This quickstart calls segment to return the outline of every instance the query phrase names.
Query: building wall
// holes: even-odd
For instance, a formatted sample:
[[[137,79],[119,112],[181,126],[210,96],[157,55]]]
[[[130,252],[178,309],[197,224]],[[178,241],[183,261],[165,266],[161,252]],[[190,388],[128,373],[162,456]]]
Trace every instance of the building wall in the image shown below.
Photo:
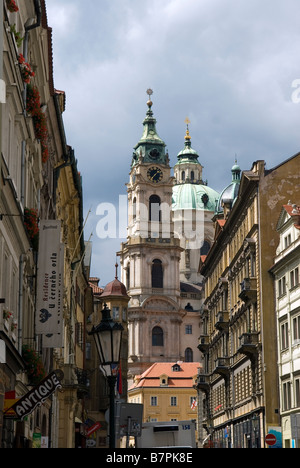
[[[155,388],[151,389],[149,388],[129,393],[128,403],[141,403],[144,405],[143,414],[143,422],[159,421],[159,422],[175,420],[182,421],[184,420],[197,419],[197,410],[191,410],[191,401],[197,397],[197,392],[192,388],[178,388],[174,389],[168,388]],[[153,405],[153,397],[157,398],[157,405]],[[176,398],[176,405],[170,398]]]
[[[34,432],[48,436],[53,448],[63,440],[64,447],[75,447],[75,418],[83,420],[83,394],[85,390],[78,380],[78,370],[82,371],[85,365],[83,340],[86,310],[83,299],[87,284],[84,269],[81,263],[84,251],[82,233],[82,202],[81,183],[74,154],[66,143],[62,115],[64,108],[65,93],[55,90],[53,81],[52,42],[52,30],[48,27],[45,0],[30,0],[25,2],[17,2],[19,9],[15,14],[8,11],[7,2],[3,2],[4,19],[1,29],[3,36],[3,77],[6,92],[5,103],[1,103],[1,125],[0,240],[0,298],[6,301],[0,304],[0,338],[6,342],[7,362],[1,365],[0,387],[2,392],[14,391],[17,397],[25,395],[29,387],[28,373],[21,358],[23,345],[27,345],[40,356],[46,373],[66,367],[66,376],[69,395],[54,394],[52,412],[49,401],[40,409],[34,411],[24,423],[16,425],[13,421],[2,417],[3,397],[0,403],[0,419],[3,423],[0,438],[3,446],[9,447],[13,444],[31,446]],[[62,227],[62,241],[65,245],[64,270],[66,288],[64,299],[64,314],[65,324],[64,343],[62,349],[46,348],[42,336],[35,335],[35,310],[38,246],[31,238],[25,224],[25,208],[36,210],[37,219],[60,219]],[[22,67],[18,63],[21,53],[34,71],[29,84],[39,92],[40,118],[45,124],[46,136],[45,140],[37,134],[32,113],[26,107],[26,97],[31,89],[22,79]],[[34,18],[33,28],[26,30],[25,23],[28,18]],[[23,39],[18,45],[14,31],[19,33]],[[80,301],[75,294],[80,290]],[[72,268],[76,263],[76,271]]]
[[[280,238],[272,271],[275,287],[276,314],[277,320],[277,341],[279,376],[280,409],[281,419],[282,439],[284,448],[299,447],[299,437],[295,440],[295,435],[292,431],[292,417],[300,413],[300,336],[299,332],[300,316],[300,235],[299,229],[294,224],[298,222],[297,217],[292,218],[287,212],[285,207],[283,207],[277,229],[280,235]]]
[[[300,156],[296,156],[270,171],[265,171],[264,162],[260,161],[253,164],[251,171],[245,171],[241,180],[240,191],[237,199],[205,262],[201,272],[206,277],[205,294],[205,304],[202,314],[205,333],[200,337],[206,345],[202,348],[206,365],[200,386],[206,395],[204,415],[214,427],[216,441],[225,445],[229,443],[241,446],[264,444],[264,435],[270,426],[279,426],[278,374],[276,352],[276,327],[273,282],[268,270],[272,264],[278,239],[275,227],[281,207],[281,201],[289,198],[292,190],[299,193],[299,186],[296,182],[295,172]],[[225,438],[225,427],[232,424],[230,438]],[[241,422],[245,426],[241,430]]]

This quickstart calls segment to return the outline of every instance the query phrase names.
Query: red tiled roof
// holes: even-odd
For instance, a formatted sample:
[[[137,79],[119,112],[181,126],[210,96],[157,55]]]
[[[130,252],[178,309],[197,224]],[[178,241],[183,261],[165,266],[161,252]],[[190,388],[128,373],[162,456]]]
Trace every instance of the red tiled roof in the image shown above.
[[[284,210],[285,209],[289,216],[290,216],[295,219],[294,227],[298,229],[300,229],[300,207],[299,205],[288,203],[290,204],[284,205],[283,206]]]
[[[161,387],[161,382],[160,377],[164,375],[168,376],[168,387],[185,388],[192,388],[194,384],[193,378],[198,374],[198,369],[202,365],[198,362],[187,363],[185,362],[171,363],[155,363],[142,374],[143,375],[136,376],[137,382],[129,389],[131,390],[138,388],[157,387]],[[177,364],[180,366],[180,371],[173,371],[173,366]]]
[[[92,290],[94,295],[99,295],[103,293],[103,288],[100,287],[94,283],[90,281],[89,282],[89,286],[90,286]]]

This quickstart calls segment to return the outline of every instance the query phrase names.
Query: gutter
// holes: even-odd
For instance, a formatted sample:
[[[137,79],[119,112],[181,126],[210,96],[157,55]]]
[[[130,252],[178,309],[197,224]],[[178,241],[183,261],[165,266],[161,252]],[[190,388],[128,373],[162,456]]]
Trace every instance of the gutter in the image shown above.
[[[6,100],[6,85],[4,80],[3,79],[3,24],[3,0],[1,0],[0,3],[0,39],[1,37],[0,44],[0,192],[2,188],[1,165],[2,167],[2,107]]]

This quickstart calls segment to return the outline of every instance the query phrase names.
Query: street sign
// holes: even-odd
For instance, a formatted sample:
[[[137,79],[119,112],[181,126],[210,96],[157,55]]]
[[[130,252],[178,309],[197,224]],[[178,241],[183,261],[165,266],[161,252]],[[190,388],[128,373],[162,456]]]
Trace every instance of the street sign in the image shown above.
[[[95,424],[88,429],[87,430],[87,437],[90,437],[93,433],[97,431],[102,427],[100,422],[96,422]]]
[[[270,446],[272,446],[276,444],[277,440],[275,435],[270,433],[266,435],[265,440],[266,444]]]
[[[120,436],[131,436],[140,437],[141,433],[142,418],[143,412],[143,405],[141,404],[126,403],[122,403],[120,407]]]

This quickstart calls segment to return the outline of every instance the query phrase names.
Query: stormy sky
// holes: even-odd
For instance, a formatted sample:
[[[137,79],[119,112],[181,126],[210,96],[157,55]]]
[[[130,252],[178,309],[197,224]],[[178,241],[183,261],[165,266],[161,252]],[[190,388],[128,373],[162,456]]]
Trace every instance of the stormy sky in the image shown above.
[[[189,117],[192,146],[199,153],[199,160],[204,167],[203,177],[211,188],[220,191],[231,182],[231,168],[236,158],[242,170],[249,170],[255,160],[264,159],[269,169],[300,151],[300,0],[126,0],[98,0],[91,2],[79,0],[46,0],[49,25],[53,30],[54,88],[67,92],[66,110],[63,116],[68,145],[73,146],[83,180],[85,228],[85,239],[93,242],[92,275],[101,278],[100,284],[105,285],[114,278],[116,255],[122,241],[117,228],[115,238],[100,239],[97,233],[97,226],[100,219],[98,207],[106,203],[114,206],[118,219],[119,207],[119,196],[125,196],[133,148],[142,135],[147,100],[146,89],[153,88],[153,110],[159,135],[166,143],[172,166],[177,162],[177,155],[184,146],[185,118]]]

